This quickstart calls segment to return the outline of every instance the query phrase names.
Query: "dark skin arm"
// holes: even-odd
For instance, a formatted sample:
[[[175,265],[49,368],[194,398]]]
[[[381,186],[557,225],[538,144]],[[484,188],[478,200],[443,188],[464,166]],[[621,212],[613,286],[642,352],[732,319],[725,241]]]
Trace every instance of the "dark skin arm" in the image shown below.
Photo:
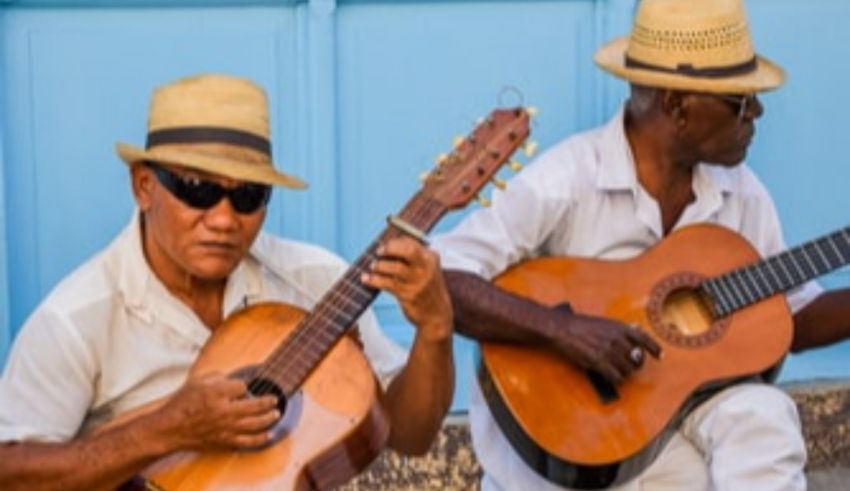
[[[809,349],[824,346],[850,338],[850,289],[841,289],[823,293],[794,316],[794,335],[791,349],[794,353]]]
[[[444,275],[450,292],[455,313],[455,325],[458,333],[478,341],[501,342],[550,347],[581,368],[596,371],[610,381],[616,383],[622,382],[639,367],[630,358],[629,353],[635,347],[639,347],[657,358],[661,353],[660,346],[642,331],[615,321],[559,311],[502,290],[476,275],[463,271],[445,270]]]
[[[278,418],[274,397],[266,396],[253,399],[245,399],[246,387],[244,382],[215,375],[202,378],[187,384],[159,409],[105,430],[64,443],[12,443],[0,445],[0,489],[11,491],[21,490],[62,491],[113,489],[161,457],[179,450],[193,450],[227,448],[252,448],[266,443],[269,439],[266,429]]]
[[[385,394],[384,403],[391,419],[390,447],[404,454],[417,455],[425,453],[430,447],[450,406],[454,389],[454,370],[452,345],[453,319],[450,298],[441,273],[438,255],[407,236],[387,241],[378,251],[378,259],[373,263],[370,273],[364,275],[363,282],[375,288],[384,289],[396,296],[406,317],[417,329],[406,366],[392,381]]]

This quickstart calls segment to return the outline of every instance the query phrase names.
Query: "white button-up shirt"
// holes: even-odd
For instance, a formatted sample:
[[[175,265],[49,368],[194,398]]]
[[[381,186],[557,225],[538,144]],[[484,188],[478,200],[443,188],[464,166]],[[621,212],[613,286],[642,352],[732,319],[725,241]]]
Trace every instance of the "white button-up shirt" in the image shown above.
[[[171,295],[147,265],[142,249],[139,221],[136,214],[126,229],[104,250],[59,283],[26,322],[17,337],[0,382],[0,441],[67,441],[128,410],[173,393],[185,380],[189,369],[211,333],[191,309]],[[343,260],[321,248],[260,233],[247,256],[228,279],[223,302],[224,314],[267,299],[310,309],[347,269]],[[357,321],[365,353],[382,382],[386,383],[405,364],[406,352],[385,337],[370,309]]]
[[[432,246],[439,251],[443,268],[470,271],[490,280],[512,264],[531,257],[556,255],[608,259],[623,259],[639,255],[664,237],[659,205],[638,182],[633,156],[625,134],[622,110],[604,126],[566,139],[544,153],[511,181],[505,191],[495,191],[491,207],[474,211],[451,232],[434,238]],[[778,218],[772,199],[750,168],[743,164],[732,168],[700,164],[695,169],[693,176],[694,201],[686,207],[674,229],[700,222],[719,224],[740,233],[764,256],[776,253],[785,248]],[[520,459],[500,432],[475,381],[470,410],[471,429],[476,452],[485,472],[484,487],[488,489],[521,490],[553,490],[562,489],[541,478]],[[809,283],[788,295],[794,311],[812,300],[822,290],[814,283]]]

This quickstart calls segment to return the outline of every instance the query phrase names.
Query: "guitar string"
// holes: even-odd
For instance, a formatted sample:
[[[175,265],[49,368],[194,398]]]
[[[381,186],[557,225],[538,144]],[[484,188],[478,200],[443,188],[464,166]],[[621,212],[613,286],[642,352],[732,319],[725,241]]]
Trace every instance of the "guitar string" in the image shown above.
[[[850,232],[845,229],[804,244],[793,249],[768,258],[761,263],[743,267],[706,282],[706,286],[720,307],[721,315],[727,315],[745,306],[755,302],[781,290],[788,290],[794,286],[846,264],[847,260],[835,242],[839,234],[847,240],[846,246],[850,246]],[[835,265],[824,251],[827,245],[832,248],[838,261]],[[765,287],[760,286],[754,272],[762,279]],[[812,253],[821,259],[823,266],[819,266]],[[775,280],[771,282],[764,272],[765,270]],[[806,273],[805,263],[812,274]]]
[[[327,310],[331,310],[335,314],[342,312],[343,316],[348,316],[347,312],[338,308],[330,300],[336,301],[344,292],[347,297],[351,290],[360,289],[362,285],[358,280],[350,280],[347,272],[341,281],[341,288],[332,287],[331,296],[327,301],[321,299],[319,309],[315,309],[296,327],[296,331],[291,340],[285,341],[286,346],[294,346],[297,341],[300,347],[303,343],[315,347],[317,342],[311,329],[306,328],[307,321],[317,318],[321,320],[327,320]],[[279,372],[283,368],[291,367],[299,363],[303,366],[302,362],[305,357],[310,356],[306,365],[312,365],[307,367],[307,373],[314,368],[316,363],[321,360],[312,360],[317,355],[322,355],[322,353],[316,353],[304,349],[295,352],[293,356],[277,360],[273,359],[271,363],[262,367],[255,380],[259,379],[260,383],[254,384],[254,389],[258,391],[268,390],[277,386],[271,381],[266,382],[264,376],[274,372]],[[437,219],[443,211],[438,208],[439,203],[426,200],[421,210],[416,210],[410,220],[417,221],[435,208],[439,213],[433,218]],[[353,271],[359,267],[364,270],[366,265],[362,264],[370,255],[365,253],[348,272]],[[296,372],[295,384],[302,383],[306,373]],[[331,339],[335,340],[344,334],[344,330],[339,333],[331,333]],[[506,152],[506,157],[499,162],[505,162],[513,152]],[[327,348],[320,343],[319,349],[327,353]],[[412,206],[420,195],[416,195],[411,201]],[[392,229],[387,229],[386,233],[398,233]],[[283,354],[276,350],[272,354],[272,356]],[[377,293],[368,293],[373,298]],[[298,387],[291,387],[293,393]],[[374,250],[371,246],[366,253]],[[329,319],[331,323],[335,323],[334,319]],[[308,336],[314,337],[303,340]],[[345,323],[350,325],[353,321]],[[289,374],[289,369],[284,372]],[[322,311],[323,306],[325,311]]]
[[[273,351],[271,363],[265,364],[255,378],[261,381],[253,387],[261,393],[277,386],[271,381],[266,382],[266,376],[282,373],[286,374],[281,378],[287,378],[292,368],[304,370],[304,365],[314,365],[306,368],[308,373],[315,366],[316,356],[320,357],[330,348],[317,337],[330,335],[329,340],[335,343],[345,332],[356,319],[350,319],[352,312],[339,305],[341,300],[348,302],[353,292],[363,293],[364,284],[359,281],[360,273],[365,272],[369,262],[375,258],[374,254],[378,241],[375,241],[346,272],[312,311],[296,326],[295,331],[281,346],[282,351]],[[434,202],[426,200],[412,215],[411,220],[417,222],[434,212]],[[367,308],[378,292],[370,292],[364,301],[366,305],[355,304],[355,308]],[[394,229],[388,228],[379,236],[385,239],[400,235]],[[295,384],[303,382],[303,375],[300,370],[295,373],[296,377]],[[327,326],[326,329],[309,329],[311,325]],[[336,316],[341,316],[345,325],[341,325]],[[298,387],[286,388],[294,392]],[[416,198],[410,204],[415,205]],[[287,349],[296,352],[287,353]],[[288,354],[293,356],[281,356]]]

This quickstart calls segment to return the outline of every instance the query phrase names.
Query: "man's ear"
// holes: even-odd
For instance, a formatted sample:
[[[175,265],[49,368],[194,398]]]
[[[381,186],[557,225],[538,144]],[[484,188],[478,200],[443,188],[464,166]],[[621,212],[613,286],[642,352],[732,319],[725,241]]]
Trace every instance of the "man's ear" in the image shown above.
[[[684,126],[686,122],[688,110],[688,100],[685,93],[677,90],[665,90],[661,97],[662,111],[677,128]]]
[[[130,169],[132,189],[136,203],[140,211],[144,212],[149,208],[152,201],[152,195],[155,177],[150,167],[141,162],[133,162]]]

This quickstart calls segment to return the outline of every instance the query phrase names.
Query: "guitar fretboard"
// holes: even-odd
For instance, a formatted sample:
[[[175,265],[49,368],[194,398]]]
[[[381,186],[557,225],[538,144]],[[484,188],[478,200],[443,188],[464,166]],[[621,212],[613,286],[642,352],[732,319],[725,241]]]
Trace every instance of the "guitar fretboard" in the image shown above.
[[[702,283],[699,288],[713,301],[713,312],[717,318],[728,316],[734,312],[775,294],[787,291],[808,281],[850,263],[850,226],[753,264],[740,268]]]
[[[260,384],[265,377],[277,380],[285,396],[291,396],[301,385],[306,378],[342,336],[348,331],[377,295],[378,291],[363,284],[360,279],[363,272],[368,271],[376,256],[375,252],[380,243],[404,233],[391,226],[384,229],[381,234],[349,268],[300,323],[289,337],[271,354],[260,368],[257,379]],[[420,192],[406,205],[400,215],[402,219],[424,232],[428,232],[447,210],[444,205],[428,198]],[[252,387],[252,391],[258,389],[262,392],[261,387]]]

